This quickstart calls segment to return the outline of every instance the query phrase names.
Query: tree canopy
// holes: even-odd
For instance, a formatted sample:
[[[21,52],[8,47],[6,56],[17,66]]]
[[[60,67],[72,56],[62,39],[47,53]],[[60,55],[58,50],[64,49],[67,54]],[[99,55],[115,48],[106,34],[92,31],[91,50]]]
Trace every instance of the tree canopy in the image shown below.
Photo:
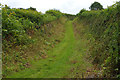
[[[29,8],[28,9],[36,11],[36,8],[31,7]]]
[[[103,9],[103,7],[99,2],[96,2],[92,3],[92,4],[89,8],[89,9],[94,10],[99,10]]]

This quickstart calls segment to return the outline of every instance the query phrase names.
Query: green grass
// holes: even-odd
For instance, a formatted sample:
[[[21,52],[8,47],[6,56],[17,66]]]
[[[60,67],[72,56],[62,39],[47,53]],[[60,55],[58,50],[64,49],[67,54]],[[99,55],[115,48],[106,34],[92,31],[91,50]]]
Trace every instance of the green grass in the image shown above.
[[[86,49],[84,45],[85,45],[85,41],[81,42],[83,40],[79,40],[75,39],[74,34],[72,23],[72,21],[68,21],[65,25],[64,27],[66,28],[65,36],[63,40],[51,50],[47,52],[48,57],[46,59],[42,59],[38,61],[34,61],[33,60],[32,65],[30,69],[26,69],[22,71],[14,73],[14,74],[8,76],[6,77],[13,78],[55,78],[72,77],[70,78],[75,77],[79,77],[75,74],[77,73],[81,76],[79,76],[80,78],[83,73],[84,73],[87,66],[90,66],[88,62],[86,65],[86,62],[84,60],[85,53],[84,53]],[[72,71],[70,70],[75,69]]]

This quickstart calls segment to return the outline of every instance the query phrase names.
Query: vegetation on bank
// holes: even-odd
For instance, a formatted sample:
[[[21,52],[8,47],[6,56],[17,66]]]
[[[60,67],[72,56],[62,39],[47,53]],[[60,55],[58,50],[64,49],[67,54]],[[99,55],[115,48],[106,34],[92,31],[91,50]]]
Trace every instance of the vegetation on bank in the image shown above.
[[[95,65],[96,65],[100,72],[102,72],[102,77],[120,77],[118,62],[120,61],[119,51],[120,47],[120,40],[119,36],[120,32],[119,33],[120,21],[120,4],[118,1],[117,3],[111,6],[106,9],[101,8],[96,10],[95,11],[93,7],[90,12],[84,9],[82,9],[77,15],[73,15],[64,13],[62,13],[58,10],[49,10],[44,14],[40,12],[36,11],[36,9],[31,7],[27,9],[19,8],[21,9],[11,8],[13,9],[9,8],[6,4],[6,6],[2,8],[2,42],[3,56],[2,60],[3,70],[3,77],[5,77],[13,72],[18,72],[27,68],[29,68],[32,66],[30,62],[33,60],[47,59],[47,53],[50,49],[54,48],[56,44],[60,43],[62,39],[67,28],[66,29],[63,25],[68,21],[66,20],[73,20],[74,28],[73,26],[74,32],[74,34],[77,39],[76,43],[77,47],[79,44],[81,45],[82,41],[85,41],[80,48],[76,47],[77,48],[76,55],[80,56],[82,54],[78,55],[79,51],[83,51],[84,54],[84,52],[88,55],[88,59]],[[76,61],[77,65],[76,71],[79,70],[79,62],[78,64]],[[73,75],[77,73],[71,72],[72,74],[70,75],[75,76]],[[86,45],[88,50],[85,49]],[[79,57],[77,57],[77,60],[79,60]],[[73,52],[69,49],[71,53]],[[67,44],[69,43],[64,43]],[[67,49],[66,52],[67,54]]]
[[[2,40],[3,58],[3,63],[2,61],[3,67],[3,77],[9,74],[12,72],[16,71],[17,72],[26,68],[29,68],[30,66],[30,59],[34,59],[39,58],[36,56],[41,55],[45,56],[46,55],[47,47],[54,47],[55,44],[58,43],[59,39],[60,36],[55,36],[57,37],[53,39],[53,37],[57,34],[55,34],[57,30],[54,29],[56,29],[55,25],[59,25],[60,22],[60,24],[64,23],[62,22],[60,17],[62,14],[60,11],[56,10],[50,10],[45,13],[47,14],[43,14],[40,12],[35,11],[37,10],[25,9],[15,9],[17,8],[10,9],[6,4],[6,6],[2,8]],[[42,51],[39,51],[39,50],[35,52],[35,48],[37,47]],[[40,46],[34,45],[38,43],[39,41],[39,45]],[[56,20],[57,23],[53,22]],[[58,37],[58,41],[56,40]],[[46,48],[44,46],[45,44]],[[42,48],[39,47],[41,46]],[[32,48],[33,46],[34,48]],[[53,13],[50,13],[51,12]]]
[[[92,63],[97,65],[100,70],[103,71],[103,76],[106,77],[119,77],[119,68],[118,63],[120,59],[119,53],[120,45],[119,47],[120,41],[119,34],[120,34],[119,30],[120,24],[120,4],[118,1],[117,3],[107,8],[108,9],[93,11],[95,10],[89,11],[85,10],[81,10],[77,17],[74,21],[75,22],[82,24],[84,25],[83,29],[80,28],[78,31],[80,32],[80,35],[85,36],[87,32],[88,37],[87,38],[89,41],[89,45],[88,43],[89,49],[88,53],[90,58],[93,59]],[[81,30],[85,30],[84,32]],[[74,24],[75,26],[75,23]]]
[[[14,44],[24,44],[28,43],[30,39],[29,38],[26,34],[28,34],[30,30],[34,31],[34,30],[38,29],[43,25],[55,20],[59,18],[60,16],[48,14],[43,14],[40,12],[38,12],[33,10],[27,9],[29,10],[23,9],[18,9],[12,8],[14,9],[9,9],[5,7],[3,8],[2,9],[2,23],[3,29],[2,27],[3,35],[3,39],[9,38],[12,42],[12,44],[14,40]],[[59,14],[57,13],[61,14],[61,12],[58,12],[54,10],[52,12],[55,14]],[[14,38],[15,40],[12,39]],[[8,37],[12,37],[10,38]]]

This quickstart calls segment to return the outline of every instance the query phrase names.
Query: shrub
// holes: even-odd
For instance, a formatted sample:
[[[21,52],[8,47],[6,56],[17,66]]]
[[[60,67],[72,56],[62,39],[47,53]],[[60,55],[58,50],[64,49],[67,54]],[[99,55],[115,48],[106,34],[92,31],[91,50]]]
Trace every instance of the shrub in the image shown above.
[[[89,25],[89,29],[90,33],[94,38],[95,41],[91,42],[90,46],[89,51],[94,60],[93,61],[94,64],[99,64],[101,66],[105,73],[104,76],[109,77],[117,77],[115,76],[119,75],[118,64],[119,57],[118,53],[119,49],[118,50],[119,46],[119,42],[118,39],[119,41],[118,35],[119,37],[119,31],[118,31],[120,24],[119,25],[120,21],[120,16],[119,14],[120,10],[120,6],[117,2],[116,4],[110,7],[108,7],[108,9],[97,11],[86,11],[82,13],[82,14],[78,16],[80,21],[81,21],[85,24],[83,25]]]
[[[46,14],[49,14],[58,18],[63,15],[62,14],[59,10],[53,9],[55,10],[50,10],[46,11]]]

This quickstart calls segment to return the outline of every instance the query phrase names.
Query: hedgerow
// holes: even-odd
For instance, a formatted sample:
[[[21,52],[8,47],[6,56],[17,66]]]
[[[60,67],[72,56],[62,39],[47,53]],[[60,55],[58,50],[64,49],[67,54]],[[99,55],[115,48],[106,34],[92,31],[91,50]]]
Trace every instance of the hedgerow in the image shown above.
[[[116,4],[112,5],[112,6],[107,8],[107,9],[95,11],[86,11],[78,15],[79,21],[81,21],[85,24],[83,25],[88,25],[89,27],[90,34],[93,36],[92,42],[91,42],[89,50],[90,54],[94,60],[93,61],[94,64],[99,64],[104,72],[103,75],[106,77],[113,77],[117,76],[117,77],[119,76],[119,72],[118,61],[120,59],[119,54],[119,43],[120,45],[119,37],[120,31],[119,33],[120,21],[120,4],[118,1]]]
[[[29,57],[30,54],[25,54],[28,52],[25,52],[28,46],[30,50],[30,46],[37,43],[37,39],[38,40],[40,36],[40,39],[42,44],[45,40],[44,39],[48,39],[46,38],[49,34],[49,38],[53,28],[54,28],[52,24],[51,25],[49,23],[56,20],[60,18],[59,14],[62,15],[61,13],[55,15],[49,14],[44,14],[35,10],[27,9],[22,9],[10,8],[6,5],[4,8],[2,5],[2,51],[3,49],[2,58],[3,62],[2,63],[4,68],[3,69],[3,77],[4,77],[10,73],[10,72],[19,71],[28,67],[30,63],[30,60],[28,60],[28,56],[30,59],[32,57]],[[35,54],[34,52],[34,56],[39,54],[37,53],[37,51]],[[38,35],[37,38],[35,38],[33,37],[37,35]],[[40,54],[42,53],[42,49],[39,53]],[[57,11],[52,10],[55,12]],[[1,17],[1,12],[0,15]],[[1,31],[1,26],[0,29]],[[48,23],[49,25],[47,25]],[[41,40],[43,39],[43,41]],[[54,30],[53,31],[54,33]]]
[[[27,42],[31,40],[27,37],[29,37],[27,34],[29,30],[33,30],[33,31],[40,28],[41,26],[57,19],[62,15],[60,12],[59,10],[59,12],[55,10],[52,10],[46,11],[46,14],[42,14],[41,12],[33,11],[35,10],[25,9],[18,9],[14,8],[12,9],[6,7],[8,6],[2,8],[2,30],[3,34],[2,32],[3,39],[4,40],[8,40],[12,42],[10,43],[22,44],[20,43],[21,41],[24,45],[25,44],[30,42]],[[25,39],[23,42],[23,37]],[[54,13],[49,13],[49,12],[53,12]],[[4,41],[3,42],[4,45]]]

